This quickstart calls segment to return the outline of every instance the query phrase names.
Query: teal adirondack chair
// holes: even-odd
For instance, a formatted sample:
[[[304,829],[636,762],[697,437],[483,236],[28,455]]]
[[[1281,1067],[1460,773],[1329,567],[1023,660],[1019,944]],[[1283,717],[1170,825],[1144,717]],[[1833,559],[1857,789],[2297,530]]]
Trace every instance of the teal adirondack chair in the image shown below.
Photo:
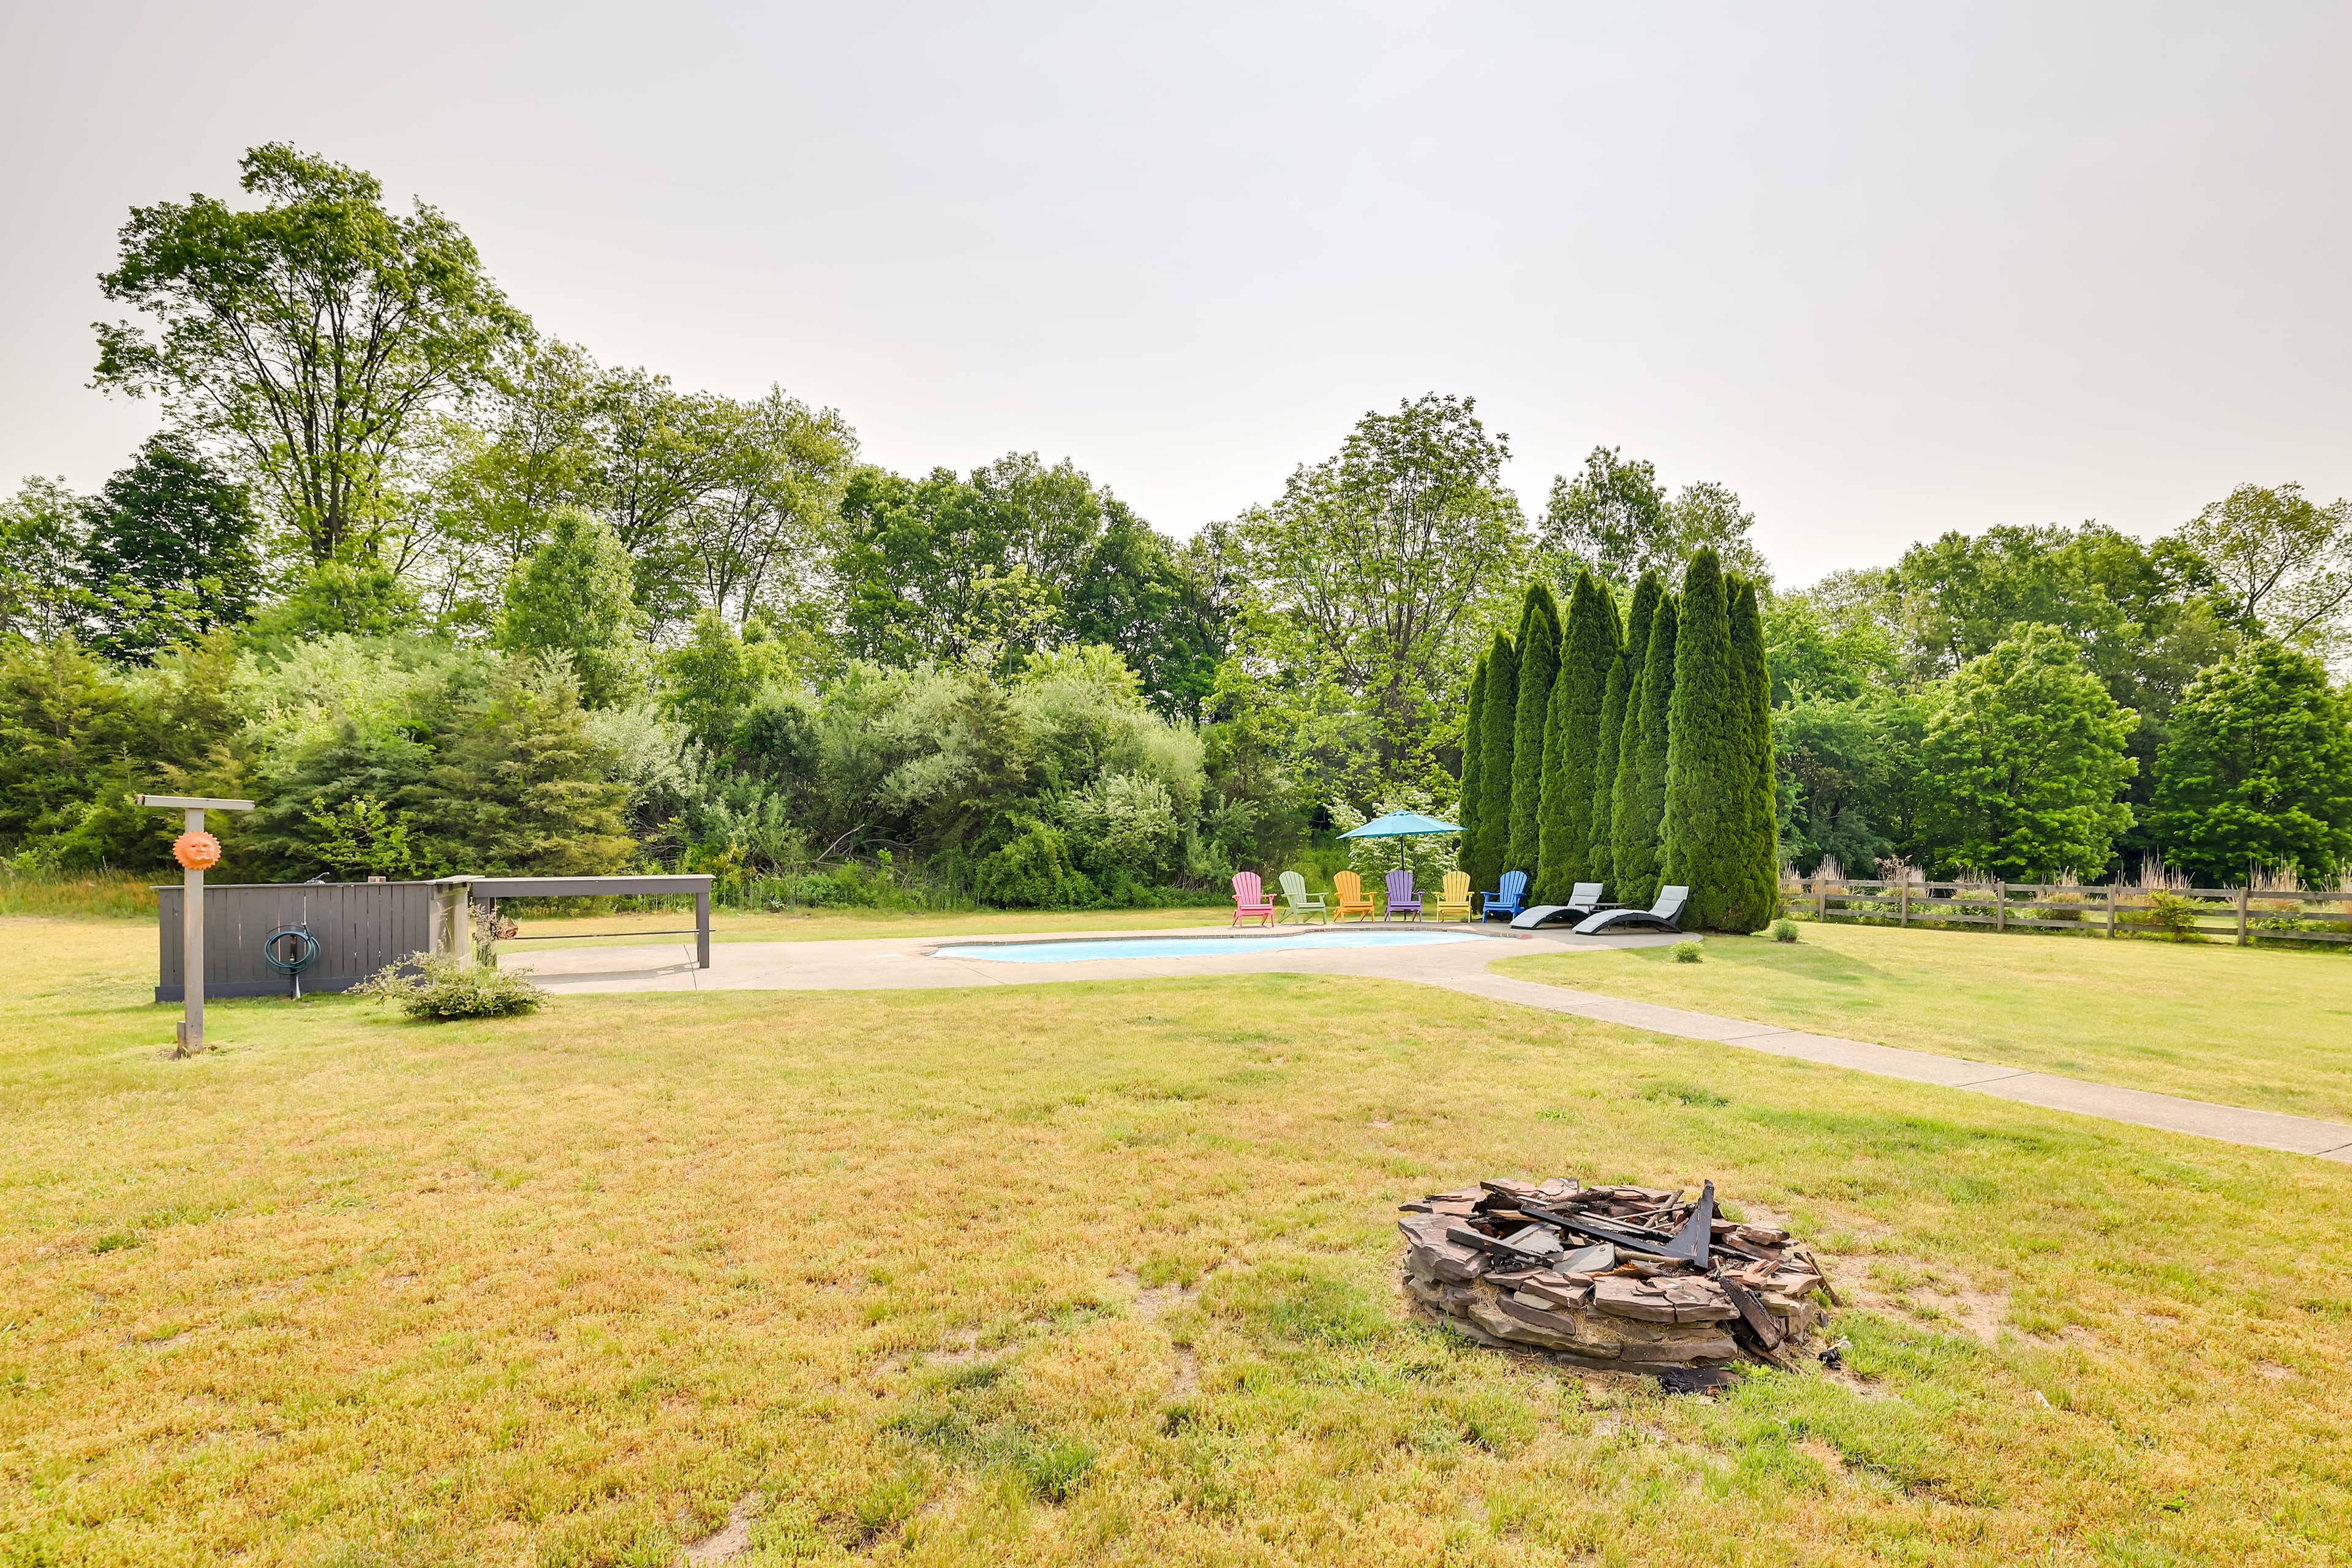
[[[1308,893],[1302,875],[1295,871],[1283,871],[1278,879],[1287,908],[1276,920],[1286,920],[1296,914],[1302,924],[1307,923],[1310,916],[1318,917],[1328,922],[1329,912],[1323,895]]]

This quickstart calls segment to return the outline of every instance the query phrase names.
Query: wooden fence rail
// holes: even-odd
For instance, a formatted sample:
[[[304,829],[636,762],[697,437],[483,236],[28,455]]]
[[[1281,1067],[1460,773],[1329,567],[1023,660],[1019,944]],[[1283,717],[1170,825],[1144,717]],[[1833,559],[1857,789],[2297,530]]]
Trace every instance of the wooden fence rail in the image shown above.
[[[1783,908],[1825,921],[1835,919],[1934,925],[1988,925],[2000,931],[2011,929],[2085,931],[2113,936],[2149,931],[2155,904],[2148,889],[2133,887],[1990,882],[1882,881],[1817,878],[1783,879]],[[2271,941],[2320,944],[2352,943],[2352,892],[2270,892],[2261,889],[2192,888],[2172,890],[2193,903],[2192,930],[2200,936],[2232,940],[2239,946]]]

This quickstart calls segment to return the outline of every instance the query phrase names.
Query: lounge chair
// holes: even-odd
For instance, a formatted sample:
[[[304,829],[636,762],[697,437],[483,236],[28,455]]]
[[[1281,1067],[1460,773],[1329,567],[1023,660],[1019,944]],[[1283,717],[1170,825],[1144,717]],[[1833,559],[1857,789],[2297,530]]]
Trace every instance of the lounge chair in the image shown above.
[[[1392,920],[1408,913],[1418,921],[1423,916],[1423,903],[1415,889],[1413,873],[1405,868],[1388,871],[1385,878],[1387,906],[1387,918]]]
[[[1328,921],[1329,910],[1323,895],[1308,893],[1302,875],[1295,871],[1283,871],[1278,879],[1286,907],[1276,918],[1276,924],[1295,914],[1303,925],[1310,915]]]
[[[1575,935],[1602,934],[1616,930],[1657,930],[1678,933],[1680,920],[1690,891],[1686,886],[1669,886],[1663,889],[1654,905],[1647,910],[1626,909],[1601,911],[1592,915],[1575,927]]]
[[[1455,917],[1466,921],[1472,919],[1474,914],[1470,900],[1470,879],[1465,872],[1455,870],[1445,874],[1442,881],[1442,890],[1436,901],[1435,911],[1440,921]]]
[[[1360,877],[1351,870],[1343,870],[1335,874],[1333,880],[1338,901],[1335,912],[1337,920],[1344,921],[1352,916],[1369,921],[1376,913],[1376,907],[1372,900],[1362,892]]]
[[[1232,880],[1235,908],[1232,924],[1240,925],[1246,920],[1257,920],[1267,925],[1273,924],[1276,914],[1276,906],[1263,899],[1261,880],[1255,873],[1244,871],[1234,874]]]
[[[1512,870],[1501,875],[1496,891],[1483,894],[1483,919],[1491,919],[1499,914],[1507,917],[1517,916],[1522,910],[1528,875],[1525,871]]]
[[[1512,929],[1531,930],[1552,924],[1579,922],[1600,911],[1603,887],[1601,883],[1580,882],[1573,885],[1570,900],[1566,903],[1532,906],[1525,910],[1511,921]]]

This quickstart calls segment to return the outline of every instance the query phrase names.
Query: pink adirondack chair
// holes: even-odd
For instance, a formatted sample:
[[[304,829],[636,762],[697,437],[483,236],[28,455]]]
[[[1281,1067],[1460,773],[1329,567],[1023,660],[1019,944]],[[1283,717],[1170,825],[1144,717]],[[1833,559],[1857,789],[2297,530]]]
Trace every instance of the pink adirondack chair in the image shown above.
[[[1417,921],[1423,917],[1422,901],[1415,889],[1413,873],[1409,869],[1401,868],[1388,871],[1385,878],[1388,919],[1393,920],[1407,914]]]
[[[1276,914],[1276,906],[1264,899],[1260,879],[1255,872],[1241,871],[1234,875],[1232,881],[1235,908],[1232,924],[1238,925],[1249,919],[1255,919],[1267,925],[1273,924]]]

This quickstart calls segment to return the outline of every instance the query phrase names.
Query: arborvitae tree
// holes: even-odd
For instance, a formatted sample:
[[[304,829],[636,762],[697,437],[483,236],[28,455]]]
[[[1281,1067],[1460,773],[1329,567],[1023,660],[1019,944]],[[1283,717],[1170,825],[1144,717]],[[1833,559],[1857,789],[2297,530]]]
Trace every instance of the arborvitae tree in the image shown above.
[[[1643,906],[1654,900],[1656,885],[1658,814],[1663,810],[1665,709],[1671,691],[1677,603],[1656,573],[1643,574],[1657,588],[1648,632],[1642,643],[1628,649],[1634,673],[1629,691],[1612,802],[1612,868],[1617,882],[1613,897],[1628,905]]]
[[[1541,854],[1536,890],[1548,901],[1565,901],[1576,880],[1590,879],[1591,838],[1600,730],[1610,667],[1622,643],[1614,601],[1588,573],[1580,573],[1572,592],[1546,737]]]
[[[1778,910],[1778,838],[1774,798],[1775,779],[1769,726],[1770,688],[1757,589],[1751,579],[1731,576],[1727,619],[1742,700],[1742,741],[1748,772],[1744,793],[1746,805],[1745,849],[1736,867],[1735,930],[1756,931],[1767,924]]]
[[[1476,865],[1472,868],[1475,891],[1496,890],[1502,871],[1515,868],[1505,865],[1511,805],[1518,655],[1508,637],[1497,632],[1487,658],[1487,684],[1481,726],[1484,741],[1480,763],[1481,802]]]
[[[1508,866],[1534,870],[1540,858],[1538,816],[1548,757],[1545,745],[1548,708],[1560,659],[1561,634],[1558,610],[1549,587],[1538,582],[1527,589],[1517,645],[1519,657],[1514,721],[1512,806],[1504,858]]]
[[[1462,832],[1457,849],[1457,867],[1475,875],[1479,822],[1483,808],[1481,776],[1484,735],[1483,718],[1487,680],[1487,660],[1481,658],[1472,682],[1464,724],[1458,816]]]
[[[1614,865],[1614,829],[1616,790],[1630,710],[1661,589],[1654,574],[1644,574],[1635,591],[1629,613],[1625,643],[1612,662],[1603,703],[1592,792],[1592,815],[1588,861],[1590,879],[1600,880],[1607,889],[1619,880]]]
[[[1674,689],[1669,711],[1667,785],[1662,829],[1664,882],[1689,887],[1688,921],[1705,929],[1745,931],[1740,874],[1748,840],[1748,799],[1752,772],[1746,740],[1748,701],[1732,643],[1724,578],[1715,551],[1705,547],[1695,552],[1684,580]]]

